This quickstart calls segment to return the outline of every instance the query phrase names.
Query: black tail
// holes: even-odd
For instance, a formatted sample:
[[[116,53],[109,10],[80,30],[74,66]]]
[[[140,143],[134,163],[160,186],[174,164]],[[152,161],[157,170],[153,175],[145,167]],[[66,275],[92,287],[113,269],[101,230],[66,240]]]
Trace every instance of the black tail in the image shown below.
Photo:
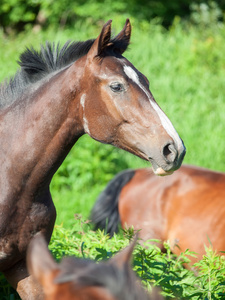
[[[91,218],[95,230],[99,229],[104,230],[111,236],[116,232],[118,232],[119,227],[120,223],[120,218],[118,208],[119,195],[123,187],[131,180],[135,173],[135,170],[125,170],[116,175],[108,184],[106,188],[102,191],[97,200],[92,210],[90,218]]]

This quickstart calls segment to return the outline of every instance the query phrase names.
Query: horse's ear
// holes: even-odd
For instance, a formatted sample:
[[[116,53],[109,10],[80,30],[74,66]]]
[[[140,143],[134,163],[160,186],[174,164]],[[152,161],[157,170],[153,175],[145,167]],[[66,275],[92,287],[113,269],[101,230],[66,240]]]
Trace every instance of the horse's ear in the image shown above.
[[[116,50],[120,52],[120,54],[124,54],[123,53],[127,48],[129,46],[131,34],[131,24],[129,19],[127,19],[125,24],[121,32],[114,38],[113,38],[112,42],[115,46]]]
[[[94,42],[88,53],[88,59],[92,59],[98,56],[101,56],[106,48],[106,47],[110,45],[111,33],[111,26],[112,20],[109,20],[103,27],[101,32],[100,34]]]
[[[133,241],[124,249],[122,250],[113,257],[110,261],[111,263],[116,265],[117,267],[122,268],[123,266],[131,263],[132,255],[134,248],[136,244],[138,238],[138,234],[136,234]]]
[[[57,265],[49,251],[48,248],[47,244],[42,234],[39,233],[35,235],[35,236],[32,240],[28,248],[27,257],[27,264],[29,273],[34,276],[36,280],[38,280],[43,286],[46,282],[46,278],[58,269]]]

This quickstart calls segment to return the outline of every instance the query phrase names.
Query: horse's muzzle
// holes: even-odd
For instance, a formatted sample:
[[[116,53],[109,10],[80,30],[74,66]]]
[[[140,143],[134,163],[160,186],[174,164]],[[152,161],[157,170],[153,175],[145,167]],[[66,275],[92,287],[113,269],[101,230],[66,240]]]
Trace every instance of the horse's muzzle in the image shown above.
[[[186,153],[186,149],[183,143],[182,144],[179,148],[173,143],[166,143],[162,148],[162,150],[161,155],[157,155],[150,157],[149,158],[150,161],[152,165],[153,170],[156,175],[163,176],[172,174],[175,170],[179,169]]]

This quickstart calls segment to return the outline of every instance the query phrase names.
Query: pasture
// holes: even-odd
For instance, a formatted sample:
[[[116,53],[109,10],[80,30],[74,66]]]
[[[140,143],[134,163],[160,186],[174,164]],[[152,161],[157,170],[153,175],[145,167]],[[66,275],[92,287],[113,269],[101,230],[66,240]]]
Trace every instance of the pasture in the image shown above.
[[[125,56],[143,73],[148,77],[153,95],[173,123],[184,142],[187,149],[187,153],[184,162],[188,164],[197,165],[220,171],[225,171],[225,163],[224,154],[225,144],[224,133],[225,121],[224,117],[225,105],[224,97],[225,93],[225,62],[224,58],[225,46],[225,27],[214,24],[210,27],[186,27],[178,21],[167,31],[157,24],[144,22],[140,23],[131,19],[133,30],[130,48]],[[116,235],[110,240],[101,233],[93,233],[87,220],[91,209],[97,196],[111,178],[120,171],[127,168],[147,167],[149,164],[121,150],[94,141],[87,136],[83,136],[69,154],[53,179],[51,186],[51,191],[58,214],[50,248],[57,259],[69,254],[98,259],[107,258],[128,244],[131,231],[126,232],[124,238],[122,234]],[[224,299],[224,281],[225,263],[223,259],[216,257],[212,251],[208,249],[208,254],[200,264],[201,273],[198,277],[191,272],[182,268],[180,261],[188,259],[183,255],[175,261],[169,253],[161,254],[157,247],[151,247],[145,250],[139,245],[134,253],[134,268],[145,284],[150,289],[149,282],[161,285],[166,296],[190,299]],[[50,29],[44,32],[28,32],[7,38],[0,32],[0,56],[1,66],[0,81],[14,74],[17,69],[16,61],[26,46],[32,45],[36,48],[46,40],[53,41],[60,41],[62,45],[67,40],[84,40],[98,36],[99,28],[95,27],[88,27],[84,24],[76,24],[73,29],[56,32]],[[16,299],[6,284],[2,284],[1,291],[1,299]],[[118,19],[113,21],[113,28],[120,28],[125,21]]]

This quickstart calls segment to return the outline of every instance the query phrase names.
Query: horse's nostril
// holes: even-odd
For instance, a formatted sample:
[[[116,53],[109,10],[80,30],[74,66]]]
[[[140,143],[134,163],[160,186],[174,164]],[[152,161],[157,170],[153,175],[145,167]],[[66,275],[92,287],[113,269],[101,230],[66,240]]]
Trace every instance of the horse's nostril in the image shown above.
[[[177,156],[177,151],[174,145],[172,144],[166,144],[163,149],[163,154],[167,162],[172,163],[170,162],[174,162]]]
[[[167,144],[163,149],[163,155],[166,157],[170,155],[171,154],[171,150],[169,148],[170,144]]]

